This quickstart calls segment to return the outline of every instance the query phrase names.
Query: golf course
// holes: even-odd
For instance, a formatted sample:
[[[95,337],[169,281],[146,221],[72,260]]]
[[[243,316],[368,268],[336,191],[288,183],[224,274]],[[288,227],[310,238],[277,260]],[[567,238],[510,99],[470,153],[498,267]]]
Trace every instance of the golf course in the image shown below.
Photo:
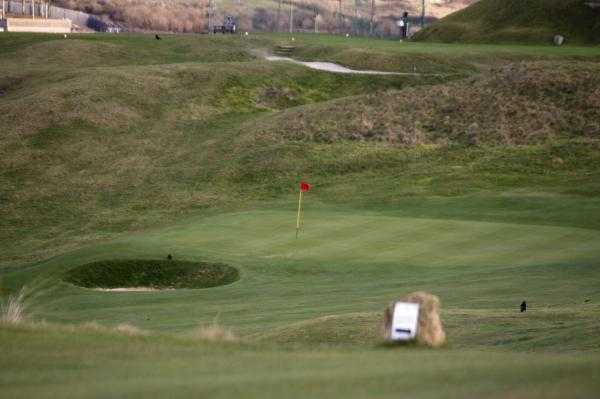
[[[430,43],[312,34],[287,34],[194,35],[94,34],[61,35],[2,33],[0,37],[0,297],[0,398],[143,398],[147,397],[272,398],[596,398],[600,388],[600,47],[579,43],[564,45]],[[385,306],[416,290],[439,296],[446,343],[439,348],[386,344],[380,331]],[[351,69],[400,73],[384,75],[327,72],[291,62],[265,59],[284,45],[294,49],[288,56],[300,61],[335,63]],[[296,237],[299,181],[312,184],[303,197],[302,225]],[[19,317],[7,318],[9,303],[19,308]]]

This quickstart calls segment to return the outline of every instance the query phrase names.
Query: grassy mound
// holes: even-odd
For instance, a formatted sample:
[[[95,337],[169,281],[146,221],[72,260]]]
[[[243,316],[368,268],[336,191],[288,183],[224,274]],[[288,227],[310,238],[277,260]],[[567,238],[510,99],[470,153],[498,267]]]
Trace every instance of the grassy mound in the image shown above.
[[[282,137],[295,141],[325,143],[352,141],[386,142],[393,145],[412,146],[423,144],[450,144],[533,145],[564,138],[600,138],[600,66],[596,63],[527,62],[495,68],[486,75],[426,88],[416,87],[408,89],[341,99],[324,103],[295,108],[264,118],[259,125],[260,138],[278,141]]]
[[[554,35],[560,34],[566,37],[569,43],[600,43],[600,10],[596,8],[590,8],[585,0],[482,0],[467,8],[453,14],[439,21],[416,35],[417,40],[449,42],[477,42],[500,43],[518,42],[535,43],[551,43]]]
[[[323,73],[292,64],[263,61],[256,55],[282,41],[283,35],[251,35],[248,39],[230,36],[166,36],[160,41],[145,35],[81,35],[74,38],[9,33],[0,37],[0,46],[5,56],[0,59],[0,186],[0,241],[5,249],[0,266],[40,259],[124,232],[168,223],[190,214],[245,207],[255,202],[285,201],[299,175],[333,188],[327,200],[337,202],[346,189],[339,179],[345,177],[371,184],[376,175],[381,186],[369,195],[385,199],[396,185],[394,172],[405,174],[409,188],[430,181],[409,171],[418,163],[430,172],[447,174],[448,152],[442,150],[424,157],[418,145],[507,144],[536,145],[554,137],[565,139],[598,137],[598,49],[587,47],[461,46],[409,43],[316,35],[297,35],[297,58],[332,61],[360,69],[432,72],[451,75],[437,76],[354,76]],[[575,165],[565,161],[562,151],[552,151],[564,171],[593,170],[587,181],[594,182],[595,153],[580,144]],[[433,180],[429,187],[436,192],[470,191],[462,179],[477,182],[481,176],[465,171],[456,185],[456,170],[441,185]],[[527,63],[468,80],[459,80],[477,70],[525,59]],[[483,165],[490,155],[481,149],[475,160],[458,147],[451,157]],[[547,163],[547,155],[537,150],[535,177]],[[507,166],[507,154],[496,150],[492,158],[499,159],[498,171]],[[362,206],[367,197],[355,192],[351,201]],[[587,182],[578,182],[572,189],[589,192]],[[517,163],[531,164],[532,158],[525,151]],[[410,192],[432,193],[422,188]],[[403,152],[409,146],[415,153]]]
[[[448,78],[349,76],[327,74],[284,63],[271,63],[251,56],[281,40],[281,36],[220,37],[166,35],[160,42],[143,35],[84,35],[60,42],[47,36],[0,34],[0,85],[6,94],[0,95],[0,282],[6,295],[28,286],[23,302],[26,320],[80,324],[95,320],[125,334],[89,329],[66,331],[39,323],[0,325],[0,379],[7,397],[148,396],[149,391],[177,397],[193,392],[212,397],[334,397],[391,397],[401,391],[414,398],[439,397],[441,385],[449,397],[593,397],[598,390],[599,345],[600,171],[598,48],[427,44],[308,35],[297,35],[298,57],[321,58],[319,48],[337,48],[331,59],[363,69],[387,68],[403,71],[441,58],[434,71],[482,72],[461,81]],[[402,293],[421,290],[435,293],[444,303],[442,317],[450,345],[439,352],[406,347],[390,350],[377,347],[381,308]],[[219,289],[176,289],[148,295],[112,295],[62,282],[74,275],[92,285],[168,287],[214,272],[193,265],[175,273],[179,265],[80,265],[99,259],[161,259],[173,250],[179,258],[239,265],[246,278]],[[301,177],[314,184],[306,198],[304,230],[295,238],[297,184]],[[231,330],[240,341],[225,345]],[[530,305],[526,314],[518,311],[523,299]]]
[[[223,161],[236,125],[253,117],[305,104],[419,83],[427,78],[352,76],[321,73],[299,66],[257,60],[241,50],[246,43],[231,37],[166,37],[158,43],[150,36],[79,36],[78,40],[56,40],[46,36],[12,35],[0,37],[0,47],[11,50],[0,62],[0,89],[0,123],[3,127],[0,139],[0,181],[5,188],[0,194],[0,219],[7,228],[0,228],[0,240],[15,239],[22,234],[44,234],[44,257],[59,248],[60,244],[45,241],[64,238],[70,228],[54,230],[56,226],[67,224],[76,229],[86,225],[91,228],[91,239],[147,224],[142,220],[149,210],[157,210],[170,220],[186,209],[200,210],[235,200],[228,187],[217,181],[220,173],[228,168],[228,162]],[[100,65],[84,64],[91,50],[106,48]],[[42,62],[32,54],[55,55]],[[26,205],[41,200],[45,201],[44,207]],[[46,234],[40,226],[52,226],[53,232]],[[139,54],[139,59],[126,58],[122,54]],[[22,251],[9,245],[16,252],[31,253],[31,246]]]
[[[237,269],[223,264],[203,263],[167,260],[106,260],[83,265],[70,270],[65,276],[65,280],[76,285],[88,288],[147,287],[156,289],[179,288],[209,288],[229,284],[237,280],[239,276]]]

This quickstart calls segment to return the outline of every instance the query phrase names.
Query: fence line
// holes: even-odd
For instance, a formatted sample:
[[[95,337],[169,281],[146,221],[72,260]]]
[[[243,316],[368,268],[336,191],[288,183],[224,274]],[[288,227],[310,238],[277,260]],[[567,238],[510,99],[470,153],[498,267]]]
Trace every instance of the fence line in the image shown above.
[[[82,27],[86,27],[98,31],[105,31],[109,25],[97,17],[96,16],[79,11],[72,10],[50,5],[48,8],[48,17],[55,19],[69,19],[75,24]],[[37,1],[33,7],[30,0],[22,2],[23,1],[8,0],[6,3],[6,11],[11,14],[18,15],[30,15],[35,14],[36,17],[42,18],[45,16],[44,5]]]

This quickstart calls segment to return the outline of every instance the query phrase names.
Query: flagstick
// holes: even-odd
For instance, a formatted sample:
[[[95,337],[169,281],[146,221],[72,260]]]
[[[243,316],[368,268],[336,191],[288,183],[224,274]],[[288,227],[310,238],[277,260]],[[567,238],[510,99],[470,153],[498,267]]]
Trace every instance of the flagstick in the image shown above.
[[[302,190],[300,190],[298,208],[297,218],[296,233],[296,238],[297,240],[298,236],[300,228],[301,206],[302,204]]]

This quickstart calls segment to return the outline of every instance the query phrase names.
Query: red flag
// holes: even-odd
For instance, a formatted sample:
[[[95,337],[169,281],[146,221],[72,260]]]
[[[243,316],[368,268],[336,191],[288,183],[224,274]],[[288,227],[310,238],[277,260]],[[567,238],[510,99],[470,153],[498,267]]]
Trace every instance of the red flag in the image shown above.
[[[307,192],[311,189],[311,185],[310,184],[303,181],[301,181],[300,184],[300,190],[303,192]]]

